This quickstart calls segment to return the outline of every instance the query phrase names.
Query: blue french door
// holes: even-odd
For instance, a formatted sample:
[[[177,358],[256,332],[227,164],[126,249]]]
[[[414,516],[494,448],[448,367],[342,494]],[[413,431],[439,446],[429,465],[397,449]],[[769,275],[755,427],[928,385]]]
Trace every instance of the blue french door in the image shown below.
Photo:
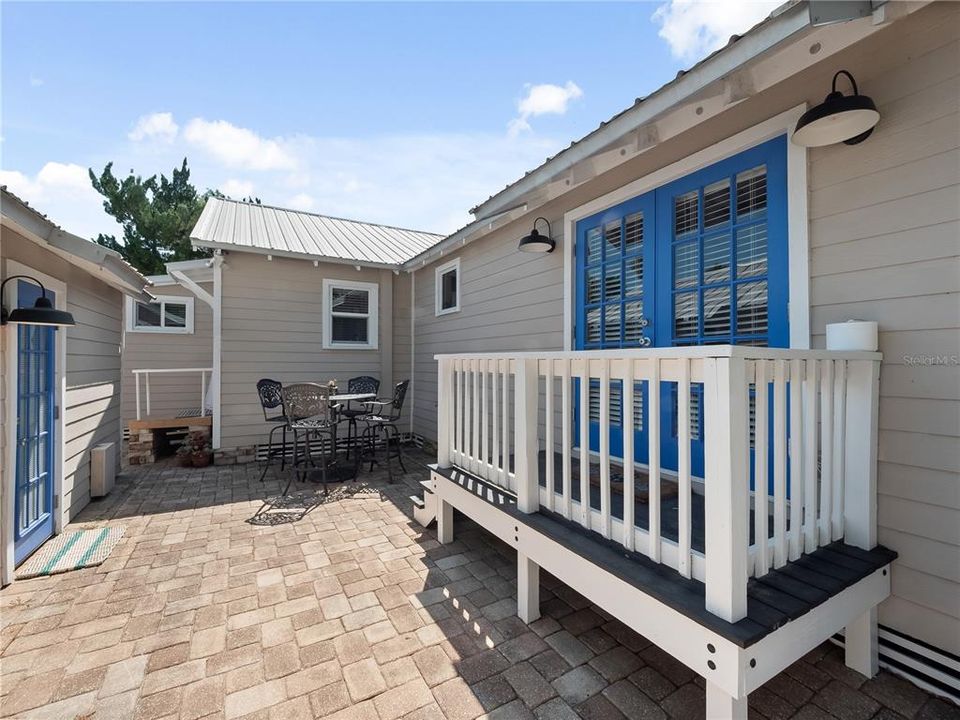
[[[56,378],[56,328],[21,324],[17,329],[18,340],[17,363],[17,410],[14,551],[15,564],[22,562],[53,534],[54,462]],[[41,290],[35,285],[18,280],[17,299],[19,307],[32,307]],[[54,294],[47,289],[47,296],[54,300]]]
[[[789,341],[787,321],[788,281],[786,179],[786,136],[781,136],[578,222],[577,227],[577,317],[575,339],[577,349],[686,346],[710,344],[743,344],[786,347]],[[660,422],[661,465],[668,470],[678,469],[677,387],[671,383],[661,383],[661,418],[651,419],[647,413],[649,389],[644,381],[634,385],[635,461],[648,462],[647,428],[650,421]],[[702,385],[691,385],[690,423],[692,474],[703,477],[705,427],[701,413]],[[621,381],[613,381],[610,388],[610,443],[613,456],[622,456],[622,392]],[[590,393],[590,450],[599,449],[599,386],[595,380]]]

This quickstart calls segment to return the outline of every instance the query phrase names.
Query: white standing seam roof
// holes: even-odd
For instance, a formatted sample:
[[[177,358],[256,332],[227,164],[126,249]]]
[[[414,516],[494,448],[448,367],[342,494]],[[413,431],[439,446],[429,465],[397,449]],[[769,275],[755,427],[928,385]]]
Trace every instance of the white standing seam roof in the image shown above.
[[[338,218],[266,205],[216,198],[209,198],[191,234],[191,241],[197,246],[305,258],[390,266],[399,265],[439,242],[442,235]]]

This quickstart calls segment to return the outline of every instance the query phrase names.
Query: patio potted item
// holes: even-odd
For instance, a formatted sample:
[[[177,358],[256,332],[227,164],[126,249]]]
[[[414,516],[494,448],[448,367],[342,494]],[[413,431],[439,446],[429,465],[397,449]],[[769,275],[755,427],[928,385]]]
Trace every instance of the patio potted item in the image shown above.
[[[201,468],[210,465],[212,458],[212,449],[204,432],[198,431],[194,431],[189,434],[181,449],[186,448],[186,453],[190,459],[190,463],[194,467]]]
[[[192,449],[188,442],[185,440],[178,448],[176,452],[176,458],[178,466],[183,467],[188,467],[192,466]]]

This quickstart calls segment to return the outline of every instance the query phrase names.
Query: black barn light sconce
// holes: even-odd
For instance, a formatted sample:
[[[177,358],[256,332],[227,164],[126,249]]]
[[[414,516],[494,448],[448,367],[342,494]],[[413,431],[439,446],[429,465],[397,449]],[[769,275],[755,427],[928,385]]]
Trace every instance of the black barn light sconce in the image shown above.
[[[30,280],[41,288],[41,295],[35,302],[33,308],[16,308],[8,312],[7,306],[3,306],[0,312],[0,324],[22,324],[46,326],[74,326],[75,322],[71,313],[54,308],[50,299],[46,297],[46,292],[42,283],[37,279],[27,275],[13,275],[0,282],[0,298],[3,298],[3,290],[8,282],[17,278]]]
[[[832,90],[822,103],[806,111],[799,120],[792,137],[793,142],[804,147],[819,147],[843,142],[848,145],[855,145],[867,139],[871,134],[880,117],[874,102],[870,97],[860,94],[855,80],[849,71],[840,70],[833,77]],[[853,94],[844,96],[837,88],[837,79],[844,74],[852,86]]]
[[[534,226],[530,234],[525,236],[520,240],[518,248],[521,252],[538,253],[550,253],[555,249],[556,243],[551,236],[551,228],[548,220],[543,217],[537,217],[534,221]],[[540,234],[536,226],[539,221],[543,221],[547,227],[547,235],[545,236]]]

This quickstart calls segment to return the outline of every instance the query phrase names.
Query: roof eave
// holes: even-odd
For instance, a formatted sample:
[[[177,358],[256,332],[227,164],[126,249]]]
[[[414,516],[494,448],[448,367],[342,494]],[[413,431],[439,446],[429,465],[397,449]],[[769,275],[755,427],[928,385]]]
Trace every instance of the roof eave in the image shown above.
[[[240,245],[229,243],[220,243],[191,237],[191,243],[196,247],[200,247],[240,253],[248,253],[269,256],[304,260],[357,267],[362,267],[395,271],[401,270],[401,263],[386,263],[363,260],[342,258],[272,249],[255,246]]]

